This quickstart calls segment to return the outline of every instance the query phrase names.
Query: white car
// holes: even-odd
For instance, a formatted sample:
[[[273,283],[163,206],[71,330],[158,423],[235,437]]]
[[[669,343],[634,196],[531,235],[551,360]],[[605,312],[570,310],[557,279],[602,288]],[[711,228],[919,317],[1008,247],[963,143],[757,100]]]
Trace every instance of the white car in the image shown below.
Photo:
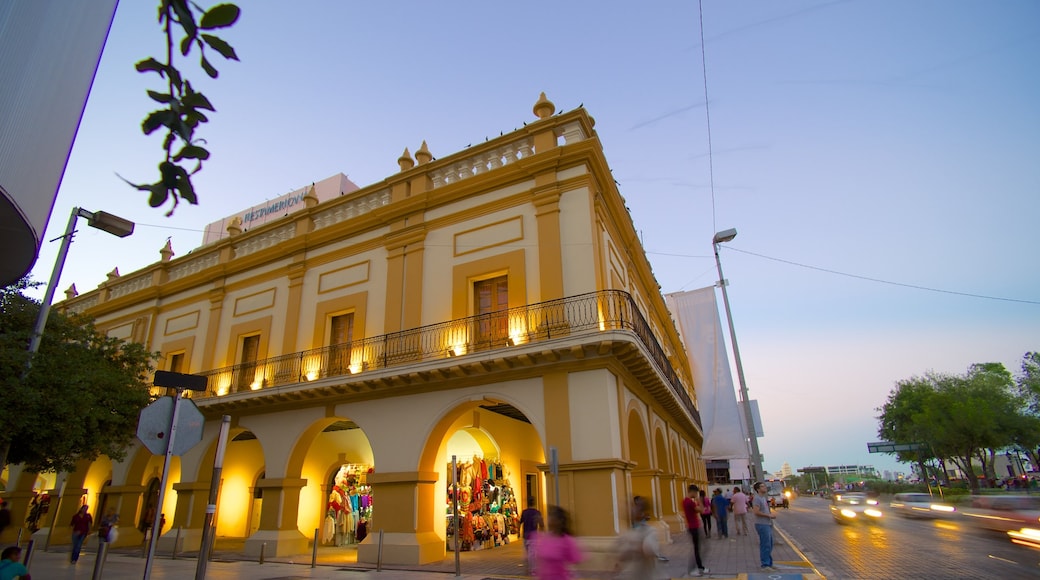
[[[896,494],[890,504],[891,511],[906,517],[925,518],[942,518],[953,517],[956,513],[956,509],[953,505],[941,501],[927,493],[919,493],[909,492]]]
[[[865,494],[856,492],[849,493],[836,493],[833,497],[830,509],[833,517],[838,523],[871,522],[878,522],[884,517],[878,500],[869,497]]]
[[[983,495],[974,497],[970,507],[965,507],[960,511],[970,524],[986,529],[1005,532],[1027,528],[1035,528],[1040,527],[1040,495]]]

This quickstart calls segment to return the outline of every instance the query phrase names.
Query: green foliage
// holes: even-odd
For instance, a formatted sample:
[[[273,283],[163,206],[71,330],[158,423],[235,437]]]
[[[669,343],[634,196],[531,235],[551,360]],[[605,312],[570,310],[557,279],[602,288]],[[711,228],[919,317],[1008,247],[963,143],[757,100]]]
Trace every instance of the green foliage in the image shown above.
[[[918,462],[922,473],[927,473],[924,462],[931,458],[952,460],[964,473],[973,491],[978,489],[975,460],[982,464],[982,475],[992,474],[992,459],[998,449],[1040,441],[1040,419],[1032,412],[1010,372],[1000,363],[973,364],[964,375],[930,374],[900,381],[883,406],[879,408],[879,436],[885,440],[901,443],[919,443],[927,445],[923,450],[899,453],[899,460]]]
[[[123,179],[137,190],[149,192],[149,205],[159,208],[172,198],[173,206],[166,215],[171,215],[181,199],[195,205],[199,201],[190,177],[201,170],[203,161],[209,159],[211,153],[202,146],[203,140],[196,137],[195,132],[199,125],[209,121],[205,111],[215,112],[215,108],[206,96],[195,90],[174,63],[174,27],[179,27],[184,33],[178,45],[181,56],[188,56],[193,46],[198,48],[201,67],[208,76],[215,79],[220,75],[207,56],[207,48],[228,60],[239,60],[234,48],[220,37],[204,32],[233,26],[241,13],[236,4],[226,3],[213,6],[196,17],[201,8],[188,0],[160,0],[157,20],[163,26],[167,39],[167,50],[165,62],[151,57],[136,63],[136,71],[143,73],[154,73],[166,81],[166,92],[147,90],[148,97],[165,107],[149,113],[142,123],[142,132],[148,136],[163,127],[166,132],[163,142],[166,158],[158,165],[160,177],[155,183],[139,184]]]
[[[0,468],[7,463],[23,463],[34,472],[71,470],[79,460],[93,460],[102,453],[120,461],[135,435],[139,411],[150,401],[147,382],[154,356],[137,343],[126,343],[98,332],[89,319],[80,316],[51,311],[40,348],[27,372],[28,346],[39,304],[21,293],[29,286],[24,280],[0,290],[0,380],[5,395],[0,414]]]

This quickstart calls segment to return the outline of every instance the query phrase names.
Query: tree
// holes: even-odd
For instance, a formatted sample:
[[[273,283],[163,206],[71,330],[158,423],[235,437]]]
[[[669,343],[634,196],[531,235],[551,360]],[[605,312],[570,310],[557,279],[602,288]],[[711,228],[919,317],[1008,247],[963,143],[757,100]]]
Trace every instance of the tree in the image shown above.
[[[930,400],[935,394],[934,385],[944,380],[946,376],[930,373],[922,377],[914,377],[898,382],[895,389],[882,407],[878,408],[879,436],[882,440],[900,443],[916,443],[927,444],[926,448],[915,451],[897,452],[898,461],[916,463],[921,474],[928,474],[926,461],[934,457],[930,444],[930,435],[925,428],[922,417],[930,404]],[[941,476],[945,481],[945,470]]]
[[[1012,444],[1017,437],[1026,437],[1031,424],[1022,418],[1020,398],[1016,396],[1011,375],[1001,363],[973,364],[964,376],[932,373],[897,383],[896,389],[879,411],[879,437],[899,443],[921,443],[927,446],[925,450],[899,453],[900,460],[917,460],[924,474],[924,461],[930,457],[951,459],[964,473],[972,490],[977,490],[979,484],[975,466],[976,459],[981,465],[985,475],[993,476],[992,464],[996,451]]]
[[[1018,432],[1018,437],[1015,442],[1017,446],[1027,454],[1032,465],[1036,466],[1040,465],[1040,420],[1040,352],[1027,352],[1023,357],[1021,372],[1016,378],[1016,389],[1022,405],[1023,423]]]
[[[139,344],[126,342],[100,334],[88,318],[51,311],[39,350],[28,367],[28,344],[40,305],[22,293],[30,284],[24,279],[0,290],[0,379],[5,397],[0,410],[0,469],[9,463],[21,463],[36,472],[72,470],[78,460],[92,460],[103,454],[121,461],[135,435],[139,412],[150,400],[147,381],[155,356]]]
[[[234,48],[224,40],[212,34],[212,30],[231,27],[240,16],[240,9],[232,3],[220,4],[204,11],[191,0],[159,0],[158,19],[165,32],[167,49],[164,61],[151,57],[136,63],[136,71],[143,73],[157,73],[166,83],[165,91],[147,90],[148,97],[166,108],[150,112],[142,123],[142,130],[147,136],[160,128],[165,128],[166,134],[163,141],[164,159],[159,165],[160,180],[149,184],[137,184],[123,179],[138,190],[150,192],[149,203],[152,207],[159,207],[172,198],[173,206],[167,214],[171,215],[181,199],[193,204],[198,202],[191,178],[210,156],[201,139],[195,136],[195,131],[200,124],[209,121],[205,111],[215,112],[213,105],[203,93],[197,91],[174,64],[175,26],[180,28],[184,35],[177,45],[181,56],[188,56],[193,46],[199,47],[200,65],[210,78],[218,78],[218,71],[207,57],[207,47],[227,60],[239,60]],[[195,163],[190,169],[181,163]]]

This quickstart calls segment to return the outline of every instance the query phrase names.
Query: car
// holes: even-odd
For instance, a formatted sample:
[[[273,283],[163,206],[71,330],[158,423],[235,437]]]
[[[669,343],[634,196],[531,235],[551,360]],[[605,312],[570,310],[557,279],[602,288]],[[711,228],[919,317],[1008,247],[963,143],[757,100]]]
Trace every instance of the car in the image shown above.
[[[1034,528],[1020,528],[1022,529],[1009,531],[1007,533],[1011,539],[1012,543],[1037,550],[1040,550],[1040,529]]]
[[[1002,494],[998,495],[985,495],[977,496],[972,499],[970,507],[965,507],[960,511],[968,523],[980,528],[1003,532],[1018,530],[1024,528],[1035,528],[1040,527],[1040,495],[1017,495]]]
[[[869,522],[878,522],[884,517],[878,500],[868,497],[865,493],[851,492],[849,493],[834,494],[830,507],[832,515],[839,524],[851,523],[864,521]]]
[[[905,517],[922,518],[944,518],[953,517],[956,513],[956,509],[953,505],[941,501],[927,493],[916,492],[896,493],[889,506],[893,512]]]

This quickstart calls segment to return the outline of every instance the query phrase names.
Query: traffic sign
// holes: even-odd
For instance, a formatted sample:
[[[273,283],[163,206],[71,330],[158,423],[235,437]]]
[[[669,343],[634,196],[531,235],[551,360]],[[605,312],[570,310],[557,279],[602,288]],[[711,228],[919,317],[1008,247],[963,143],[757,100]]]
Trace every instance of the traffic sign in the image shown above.
[[[917,442],[905,443],[896,443],[884,441],[882,442],[867,443],[869,453],[892,453],[906,451],[915,451],[927,449],[927,444]]]
[[[155,455],[166,455],[173,413],[174,397],[161,397],[140,412],[137,436],[146,447]],[[179,399],[180,406],[177,421],[177,434],[171,451],[173,455],[182,455],[200,442],[202,438],[204,418],[195,403],[189,399]]]

